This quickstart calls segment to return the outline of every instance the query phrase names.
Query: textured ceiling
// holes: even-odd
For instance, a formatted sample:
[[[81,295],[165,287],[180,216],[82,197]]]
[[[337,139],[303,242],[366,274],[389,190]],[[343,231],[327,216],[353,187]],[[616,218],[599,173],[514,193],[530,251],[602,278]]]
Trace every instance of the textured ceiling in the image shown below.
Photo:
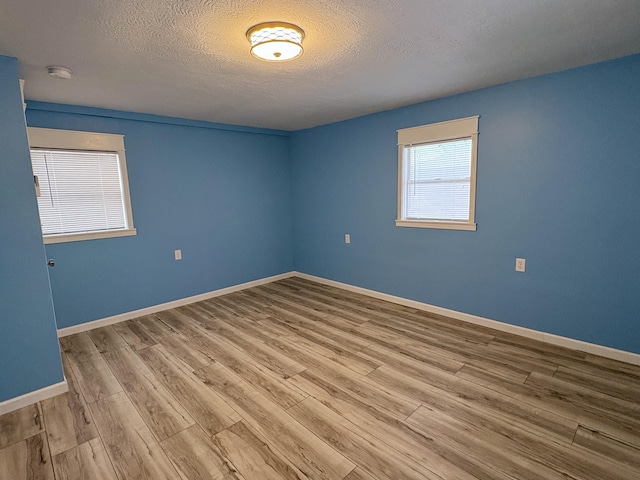
[[[640,0],[195,0],[0,0],[0,54],[18,57],[28,99],[78,105],[85,105],[242,125],[295,130],[528,77],[640,52]],[[306,33],[303,57],[283,64],[261,62],[251,57],[245,31],[257,22],[283,20],[301,26]],[[73,79],[66,81],[47,77],[45,65],[65,65],[74,71]]]

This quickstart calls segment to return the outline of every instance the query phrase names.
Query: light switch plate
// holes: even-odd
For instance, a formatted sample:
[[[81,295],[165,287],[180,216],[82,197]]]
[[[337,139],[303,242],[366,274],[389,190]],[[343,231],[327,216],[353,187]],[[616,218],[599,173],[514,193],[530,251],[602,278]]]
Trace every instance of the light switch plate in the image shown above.
[[[174,256],[175,260],[181,260],[182,258],[182,253],[181,249],[176,249],[174,252]]]
[[[525,272],[526,268],[526,259],[522,258],[516,258],[516,265],[515,270],[518,272]]]

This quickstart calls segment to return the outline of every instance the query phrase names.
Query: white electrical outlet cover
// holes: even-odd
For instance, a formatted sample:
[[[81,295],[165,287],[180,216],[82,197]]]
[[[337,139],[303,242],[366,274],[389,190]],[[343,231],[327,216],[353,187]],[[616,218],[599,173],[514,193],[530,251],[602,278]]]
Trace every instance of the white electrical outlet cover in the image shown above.
[[[516,258],[516,268],[515,268],[517,272],[525,272],[526,268],[526,259],[522,258]]]

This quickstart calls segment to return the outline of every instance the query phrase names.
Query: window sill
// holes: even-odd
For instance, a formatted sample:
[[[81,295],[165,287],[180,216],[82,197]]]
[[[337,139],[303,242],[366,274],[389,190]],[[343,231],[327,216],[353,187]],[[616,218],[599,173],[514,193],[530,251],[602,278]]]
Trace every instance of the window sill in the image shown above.
[[[43,236],[44,244],[50,244],[99,239],[120,237],[127,236],[133,236],[137,235],[137,231],[134,227],[133,229],[114,230],[110,231],[85,233],[65,234]]]
[[[452,222],[437,222],[431,221],[409,220],[396,220],[395,224],[399,227],[429,228],[440,229],[459,230],[476,231],[476,223]]]

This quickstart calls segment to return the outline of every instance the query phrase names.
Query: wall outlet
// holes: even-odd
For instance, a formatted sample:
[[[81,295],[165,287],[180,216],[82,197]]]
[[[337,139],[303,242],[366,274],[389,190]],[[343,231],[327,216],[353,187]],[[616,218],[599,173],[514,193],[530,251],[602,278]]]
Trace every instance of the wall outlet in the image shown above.
[[[350,244],[351,240],[350,238],[350,234],[346,233],[348,234],[345,234],[344,238],[345,244]]]
[[[174,257],[176,261],[178,260],[182,260],[182,253],[181,249],[178,249],[174,250]]]
[[[526,266],[526,259],[522,258],[516,258],[516,263],[515,270],[518,272],[525,272]]]

